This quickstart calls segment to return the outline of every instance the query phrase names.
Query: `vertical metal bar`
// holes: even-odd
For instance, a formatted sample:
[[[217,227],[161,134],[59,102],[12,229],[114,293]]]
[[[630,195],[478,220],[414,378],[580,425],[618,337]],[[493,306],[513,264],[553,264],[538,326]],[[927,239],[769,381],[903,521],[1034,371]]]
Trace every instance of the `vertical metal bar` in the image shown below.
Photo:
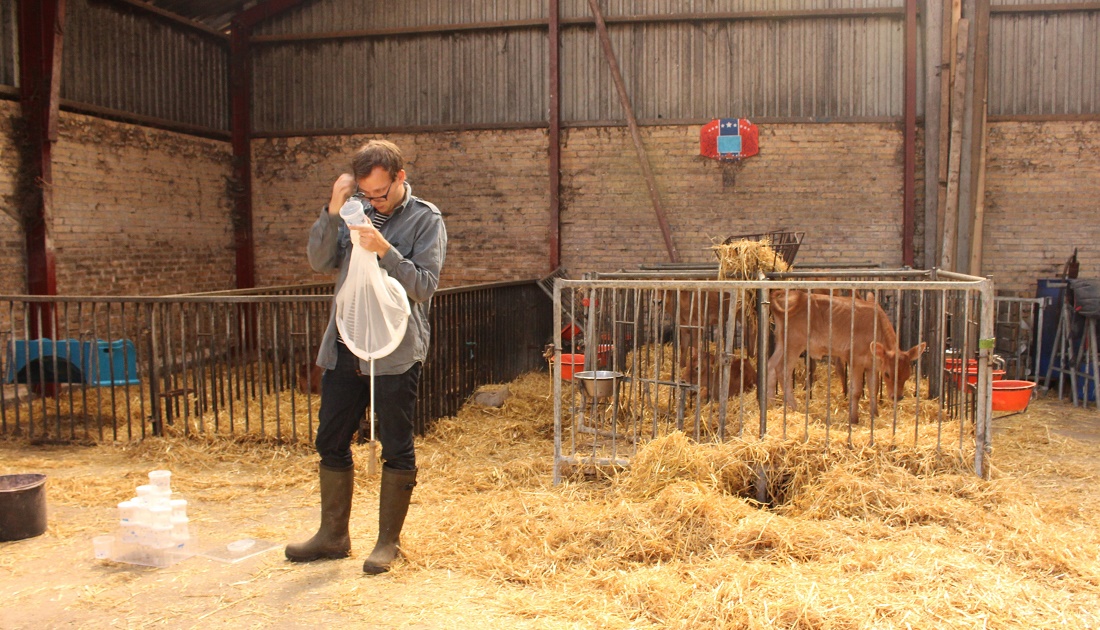
[[[98,422],[102,424],[104,420],[103,411],[103,396],[101,383],[103,375],[99,360],[99,338],[100,334],[99,319],[99,303],[92,302],[92,335],[89,341],[90,353],[94,356],[93,361],[95,361],[97,382],[94,384],[95,388],[96,408]],[[117,420],[112,413],[112,439],[116,441],[119,440]],[[103,305],[109,309],[109,303]]]
[[[281,380],[282,370],[278,369],[281,364],[280,360],[279,345],[279,331],[278,322],[279,316],[282,310],[282,303],[277,302],[269,305],[272,313],[271,321],[272,349],[272,356],[275,367],[274,372],[274,392],[275,406],[276,438],[281,441],[282,437],[281,393],[282,391],[282,384]]]
[[[247,320],[250,316],[252,304],[242,304],[237,310],[238,334],[238,384],[240,393],[239,397],[244,413],[244,434],[250,433],[251,413],[249,402],[251,395],[249,390],[253,379],[249,378],[250,337],[249,332],[251,325]]]
[[[181,383],[181,390],[180,398],[185,429],[183,434],[189,436],[191,431],[189,393],[194,382],[191,377],[191,363],[188,358],[189,344],[187,343],[188,317],[188,303],[180,303],[179,308],[179,347]],[[202,433],[204,428],[200,425],[199,429]]]
[[[881,343],[879,339],[880,333],[879,319],[877,315],[880,301],[878,287],[872,289],[872,301],[875,305],[872,318],[872,348],[868,348],[871,352],[871,371],[869,384],[865,382],[864,387],[868,391],[869,407],[869,443],[873,446],[875,442],[875,422],[878,414],[879,388],[882,384],[882,370],[878,363],[877,354],[874,350],[874,344]],[[852,341],[854,346],[854,331],[856,315],[856,291],[852,290],[852,305],[851,318],[853,333]],[[857,414],[858,412],[858,400],[857,402]]]
[[[985,280],[981,283],[980,302],[979,364],[976,423],[975,473],[986,479],[989,473],[988,456],[991,451],[992,383],[992,365],[995,333],[994,322],[994,302],[993,285],[991,281]]]
[[[164,369],[165,364],[161,356],[158,340],[160,332],[158,324],[161,318],[162,304],[151,303],[145,305],[145,309],[148,326],[148,370],[150,406],[150,413],[153,425],[153,436],[164,436],[164,424],[160,396],[159,379]]]
[[[916,403],[914,421],[914,446],[917,446],[919,441],[919,424],[921,416],[921,384],[923,373],[923,359],[924,353],[920,353],[917,358],[914,373],[914,392]],[[918,316],[918,329],[917,340],[924,339],[925,296],[926,294],[926,289],[921,289],[919,293]]]
[[[249,303],[253,308],[254,320],[252,330],[252,335],[254,346],[254,360],[258,373],[257,382],[259,386],[258,390],[260,422],[260,435],[266,438],[266,412],[264,394],[265,394],[267,374],[265,368],[263,341],[263,331],[265,327],[265,314],[268,310],[265,304]]]
[[[313,358],[312,347],[312,310],[310,302],[305,311],[305,318],[306,334],[305,338],[307,359],[311,370]],[[313,439],[313,427],[312,423],[313,417],[313,398],[312,385],[307,390],[306,403],[307,401],[307,415],[308,439]],[[433,392],[429,395],[430,400],[438,400],[438,393]],[[307,375],[310,379],[310,383],[313,381],[311,372]],[[434,371],[435,362],[433,360],[431,369]],[[434,383],[434,380],[429,379],[427,383]]]
[[[768,328],[766,316],[768,304],[768,289],[762,286],[758,289],[757,302],[757,326],[758,360],[762,360],[768,353]],[[758,373],[759,434],[759,438],[763,439],[767,431],[767,392],[768,388],[766,370],[761,370],[759,374],[766,374],[762,379]]]
[[[558,485],[561,479],[562,444],[562,425],[561,382],[562,344],[561,332],[562,328],[561,279],[555,279],[553,296],[554,306],[553,312],[554,342],[553,354],[554,364],[551,372],[552,390],[554,401],[554,461],[552,483]]]
[[[14,341],[14,300],[8,300],[8,329],[3,332],[2,338],[7,340],[4,354],[0,356],[0,375],[7,381],[7,376],[10,372],[13,385],[13,393],[17,392],[18,384],[15,368],[15,361],[16,349]],[[0,431],[6,435],[9,429],[8,424],[7,398],[4,387],[0,384]],[[15,408],[18,409],[18,398],[17,393],[13,395],[16,400]]]
[[[239,351],[239,339],[235,339],[233,324],[233,315],[238,312],[235,306],[231,304],[225,304],[222,309],[224,313],[224,327],[226,339],[226,363],[226,388],[227,392],[226,401],[228,420],[229,424],[228,431],[230,435],[234,435],[235,430],[234,413],[234,401],[239,398],[234,391],[239,391],[239,378],[234,378],[237,374],[237,358]]]
[[[108,364],[109,391],[112,422],[115,432],[118,433],[118,414],[115,381],[116,380],[113,369],[115,364],[114,359],[113,339],[111,322],[112,318],[111,303],[107,302],[105,305],[106,311],[106,341]],[[102,371],[101,358],[102,352],[97,346],[95,355],[95,359],[100,369],[100,386],[102,386]],[[132,436],[127,418],[127,434],[128,440],[132,439]]]
[[[68,407],[70,416],[74,414],[73,376],[73,367],[71,359],[67,366],[66,381],[70,384],[67,389],[68,399]],[[63,337],[67,340],[71,338],[69,314],[70,302],[65,302],[62,308],[63,311],[62,320],[59,324],[59,329],[63,329],[64,333]],[[75,430],[76,418],[70,417],[70,440],[76,438]],[[83,418],[84,438],[88,439],[88,423],[87,414],[81,414]],[[81,377],[81,382],[85,381],[87,377]],[[77,371],[80,371],[80,366],[77,364]],[[79,348],[79,339],[77,342]],[[58,412],[60,416],[60,408]]]

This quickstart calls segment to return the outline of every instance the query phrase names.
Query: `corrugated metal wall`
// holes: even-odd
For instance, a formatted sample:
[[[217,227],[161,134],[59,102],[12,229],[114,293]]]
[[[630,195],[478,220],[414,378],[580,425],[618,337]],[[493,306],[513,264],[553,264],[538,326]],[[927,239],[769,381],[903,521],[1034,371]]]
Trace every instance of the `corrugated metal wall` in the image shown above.
[[[63,51],[62,98],[128,113],[217,130],[227,130],[229,125],[228,102],[228,44],[217,38],[164,20],[143,12],[103,3],[90,4],[85,0],[68,0],[66,38]]]
[[[315,0],[259,25],[254,34],[268,36],[525,21],[534,23],[520,28],[440,33],[415,33],[304,42],[267,42],[254,45],[254,129],[260,133],[439,125],[546,124],[548,103],[547,0],[441,2],[437,0]],[[902,114],[903,39],[902,0],[600,0],[636,115],[644,121],[682,121],[734,115],[752,118],[847,120],[895,118]],[[61,97],[72,101],[214,130],[229,129],[227,42],[134,9],[85,0],[69,0]],[[991,116],[1100,114],[1100,11],[1004,12],[1019,3],[1009,0],[992,0],[989,100]],[[587,0],[562,0],[562,112],[565,123],[619,122],[624,116],[593,26]],[[615,23],[615,17],[829,10],[837,9],[894,9],[888,16]],[[0,86],[17,85],[17,0],[0,0]],[[918,108],[923,113],[923,81],[918,81]],[[1054,0],[1027,3],[1069,6]]]
[[[606,16],[681,14],[694,11],[709,12],[884,8],[899,9],[894,15],[873,17],[610,24],[609,31],[638,119],[703,120],[719,116],[874,119],[901,116],[903,99],[903,28],[901,0],[855,0],[840,7],[828,0],[776,3],[770,0],[612,2],[606,2]],[[413,125],[544,124],[548,109],[548,35],[542,25],[517,29],[441,34],[408,33],[356,39],[258,43],[254,60],[254,123],[259,133]],[[333,0],[313,2],[258,26],[256,35],[286,35],[546,19],[546,0],[514,0],[497,3],[466,2]],[[593,24],[565,24],[562,31],[562,113],[565,123],[621,121],[625,118]],[[592,18],[587,0],[565,0],[562,18]],[[385,100],[365,98],[372,89],[386,93]]]
[[[254,30],[255,35],[296,34],[436,25],[448,25],[493,22],[546,18],[548,3],[544,0],[443,1],[435,0],[314,0],[301,7],[262,22]]]
[[[893,18],[862,18],[858,19],[832,19],[612,25],[608,29],[635,112],[639,119],[708,119],[718,117],[778,118],[895,117],[903,113],[903,23]],[[563,118],[568,121],[623,120],[623,113],[594,28],[571,28],[563,32],[562,88]]]
[[[414,37],[380,38],[255,46],[253,62],[254,79],[253,122],[256,132],[426,125],[522,123],[537,124],[546,120],[548,99],[546,73],[548,53],[546,32],[524,29],[507,31],[437,34]]]
[[[666,15],[692,13],[802,11],[813,10],[885,8],[894,8],[902,6],[902,0],[599,0],[599,5],[605,16],[654,15]],[[591,15],[588,0],[561,0],[561,9],[563,18],[578,17],[587,17]]]
[[[989,115],[1033,115],[1100,114],[1100,11],[1087,12],[1064,12],[1045,14],[993,13],[990,20],[989,91]]]
[[[11,87],[16,87],[18,83],[18,70],[17,66],[18,52],[18,39],[17,20],[18,6],[16,0],[0,0],[0,85]]]

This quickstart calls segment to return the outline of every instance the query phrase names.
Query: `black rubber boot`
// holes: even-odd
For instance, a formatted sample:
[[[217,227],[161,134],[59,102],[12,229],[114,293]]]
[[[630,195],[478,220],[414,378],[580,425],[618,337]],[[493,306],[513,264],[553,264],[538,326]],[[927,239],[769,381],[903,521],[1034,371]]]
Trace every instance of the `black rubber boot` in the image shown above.
[[[334,469],[319,465],[319,478],[322,510],[320,527],[316,534],[306,542],[289,544],[285,549],[287,559],[296,562],[306,562],[324,558],[334,559],[348,557],[351,547],[348,525],[354,488],[354,468]]]
[[[400,535],[408,509],[413,488],[416,484],[417,470],[398,470],[383,466],[381,482],[379,506],[379,529],[378,540],[374,549],[364,563],[363,569],[365,573],[376,574],[386,572],[399,554]]]

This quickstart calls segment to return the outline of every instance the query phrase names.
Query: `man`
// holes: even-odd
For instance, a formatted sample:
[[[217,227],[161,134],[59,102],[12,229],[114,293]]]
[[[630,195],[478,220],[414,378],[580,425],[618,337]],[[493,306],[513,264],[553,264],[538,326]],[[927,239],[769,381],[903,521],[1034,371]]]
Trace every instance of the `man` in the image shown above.
[[[340,208],[354,194],[367,203],[367,225],[357,226],[359,246],[379,256],[379,266],[404,287],[412,308],[404,338],[392,353],[375,361],[375,413],[383,460],[379,510],[378,543],[363,565],[365,573],[385,573],[399,553],[399,538],[417,475],[413,438],[413,418],[421,366],[426,357],[429,339],[428,311],[446,253],[447,237],[442,217],[437,207],[412,195],[399,148],[388,141],[372,140],[360,148],[352,159],[352,174],[342,174],[333,185],[331,199],[309,231],[308,256],[312,268],[317,272],[337,271],[336,293],[347,279],[352,247],[350,231],[339,215]],[[337,332],[334,304],[316,362],[323,369],[316,447],[320,456],[319,477],[322,513],[319,531],[307,542],[287,545],[285,552],[289,560],[302,562],[325,558],[344,558],[350,554],[349,519],[354,486],[354,470],[350,445],[370,401],[370,366],[345,347]]]

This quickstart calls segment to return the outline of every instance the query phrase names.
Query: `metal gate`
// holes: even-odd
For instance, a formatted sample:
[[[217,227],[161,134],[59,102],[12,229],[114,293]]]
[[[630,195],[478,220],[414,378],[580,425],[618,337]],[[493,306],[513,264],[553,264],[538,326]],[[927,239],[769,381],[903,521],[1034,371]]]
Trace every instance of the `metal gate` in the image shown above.
[[[980,475],[987,474],[990,432],[994,320],[993,286],[990,280],[942,271],[834,270],[778,274],[756,281],[660,280],[661,272],[601,274],[582,280],[556,280],[554,298],[555,484],[565,467],[626,466],[644,443],[678,430],[698,441],[722,441],[732,438],[822,439],[823,449],[903,443],[973,452],[973,470]],[[868,392],[866,401],[857,395],[861,385]]]

